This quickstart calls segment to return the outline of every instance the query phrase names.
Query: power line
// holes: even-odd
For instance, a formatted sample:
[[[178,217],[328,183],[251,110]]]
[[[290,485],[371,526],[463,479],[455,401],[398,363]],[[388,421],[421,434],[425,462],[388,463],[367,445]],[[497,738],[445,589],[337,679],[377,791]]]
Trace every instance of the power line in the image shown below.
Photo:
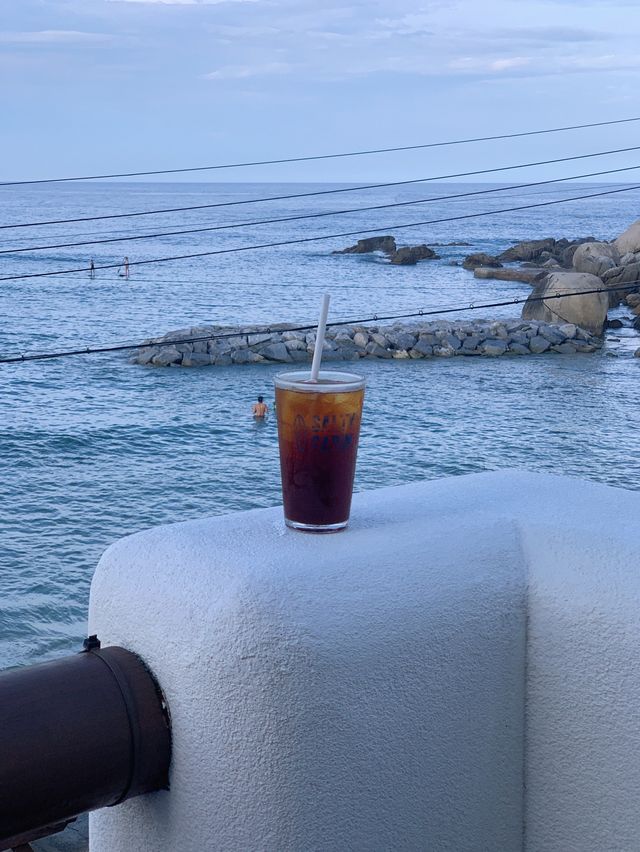
[[[356,236],[367,233],[405,229],[482,217],[510,212],[515,212],[592,198],[612,195],[640,189],[640,184],[607,191],[500,209],[408,223],[386,225],[382,227],[362,229],[354,231],[312,236],[266,243],[178,255],[129,262],[130,267],[235,253],[266,248],[289,246],[350,236]],[[58,276],[77,273],[87,273],[88,266],[73,269],[5,276],[0,277],[0,281],[18,280],[45,277]],[[117,263],[95,265],[94,270],[119,268],[123,264]]]
[[[150,235],[154,233],[151,223],[144,226],[125,229],[107,230],[91,230],[75,232],[73,237],[99,237],[106,233],[114,237],[119,236],[126,236],[130,234]],[[544,197],[556,197],[574,190],[573,186],[564,186],[554,190],[544,190],[528,193],[517,193],[500,195],[502,199],[521,199],[531,197],[539,198]],[[0,239],[0,246],[7,246],[15,244],[13,240],[19,240],[18,248],[26,244],[33,238],[27,235],[20,237]],[[203,227],[209,224],[211,220],[198,219],[188,223],[194,227]],[[447,196],[452,204],[464,203],[465,199]],[[48,236],[54,239],[64,239],[69,234],[58,233]],[[595,182],[593,187],[611,185],[606,182]],[[505,192],[513,189],[512,184],[504,187]],[[552,183],[559,183],[561,179],[554,179]],[[140,280],[140,276],[136,276],[136,280]]]
[[[522,189],[586,178],[619,173],[639,169],[640,165],[619,168],[517,185],[509,185],[444,196],[440,196],[354,208],[295,215],[284,217],[194,228],[127,236],[115,236],[94,240],[0,249],[0,255],[13,254],[63,248],[152,239],[156,238],[250,227],[349,214],[446,201],[508,191],[515,189]]]
[[[289,200],[376,189],[476,176],[566,162],[640,150],[640,145],[623,148],[513,165],[399,181],[368,184],[302,193],[297,193],[207,204],[114,214],[79,217],[0,225],[0,230],[51,225],[136,217],[168,213],[227,207],[275,201]]]
[[[639,121],[640,117],[632,117],[623,119],[601,122],[558,127],[539,130],[447,141],[427,143],[413,145],[361,150],[329,154],[232,163],[193,167],[105,174],[97,174],[81,176],[1,182],[0,186],[10,186],[90,180],[170,174],[219,170],[223,169],[313,161],[386,153],[425,149],[524,137],[582,129],[623,124]]]
[[[97,354],[155,347],[161,347],[206,341],[245,337],[277,331],[309,331],[317,328],[317,323],[277,329],[270,326],[258,327],[254,330],[244,332],[237,330],[231,332],[170,339],[151,339],[142,342],[93,346],[87,346],[77,349],[52,352],[0,357],[0,363],[22,363],[30,361],[48,360],[79,355]],[[366,323],[448,314],[521,304],[523,302],[544,302],[557,299],[601,293],[620,292],[637,289],[640,284],[640,278],[624,286],[602,287],[579,291],[569,291],[549,295],[518,297],[507,300],[480,304],[471,303],[467,305],[433,309],[421,309],[407,313],[388,315],[375,314],[369,317],[328,322],[327,327],[355,325]]]

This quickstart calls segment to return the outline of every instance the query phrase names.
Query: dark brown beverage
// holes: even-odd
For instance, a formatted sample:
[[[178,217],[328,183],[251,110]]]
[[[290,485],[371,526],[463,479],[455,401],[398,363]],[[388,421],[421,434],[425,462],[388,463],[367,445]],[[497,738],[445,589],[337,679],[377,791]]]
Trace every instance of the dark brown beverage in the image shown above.
[[[344,528],[349,518],[364,393],[364,378],[355,374],[330,371],[321,371],[318,382],[310,383],[308,372],[285,373],[276,377],[276,404],[285,523],[295,528],[313,531],[329,531]]]

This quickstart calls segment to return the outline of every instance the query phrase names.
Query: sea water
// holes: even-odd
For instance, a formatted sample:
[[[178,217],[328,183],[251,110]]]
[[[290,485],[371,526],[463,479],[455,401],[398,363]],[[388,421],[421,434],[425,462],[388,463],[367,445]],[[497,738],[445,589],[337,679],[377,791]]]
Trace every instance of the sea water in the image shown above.
[[[402,223],[457,216],[602,191],[605,185],[562,185],[422,204],[421,199],[488,188],[450,184],[389,188],[135,218],[0,231],[0,251],[28,247],[30,251],[0,254],[0,277],[62,270],[131,260],[129,280],[113,269],[53,276],[0,281],[0,351],[3,355],[134,340],[203,323],[314,322],[323,292],[332,292],[331,319],[350,319],[521,298],[530,291],[526,284],[477,279],[452,263],[475,251],[498,252],[517,240],[550,236],[613,238],[639,216],[637,191],[579,202],[399,230]],[[46,659],[77,650],[85,633],[90,579],[102,551],[116,538],[159,524],[278,504],[280,492],[275,421],[255,422],[250,407],[261,393],[272,408],[275,365],[190,369],[143,368],[130,364],[126,352],[0,366],[0,442],[3,474],[0,483],[0,668]],[[417,361],[363,361],[356,366],[368,379],[355,490],[508,467],[572,475],[633,489],[639,487],[637,380],[640,360],[631,357],[640,340],[631,328],[611,333],[603,351],[594,355],[432,359]],[[102,183],[2,188],[2,224],[241,201],[335,188],[316,185]],[[354,231],[370,236],[374,227],[395,235],[400,244],[428,243],[442,258],[409,267],[390,266],[382,257],[331,254],[357,240],[355,236],[137,266],[137,261]],[[123,242],[33,250],[38,246],[231,224],[223,230]],[[262,225],[245,222],[408,201],[410,206]],[[521,307],[516,305],[458,314],[458,318],[518,317]],[[467,241],[467,246],[434,244]]]

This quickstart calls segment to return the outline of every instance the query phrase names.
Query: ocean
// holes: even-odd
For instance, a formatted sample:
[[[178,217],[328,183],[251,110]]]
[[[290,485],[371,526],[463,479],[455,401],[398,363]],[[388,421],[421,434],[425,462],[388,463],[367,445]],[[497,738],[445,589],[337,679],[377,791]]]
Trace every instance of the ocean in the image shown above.
[[[492,302],[527,296],[527,284],[474,279],[472,273],[450,264],[477,250],[495,253],[520,240],[548,236],[614,238],[638,217],[638,192],[400,230],[400,224],[465,215],[601,191],[606,186],[574,183],[426,203],[422,200],[484,189],[489,185],[428,184],[286,199],[134,218],[0,230],[0,278],[81,267],[130,261],[130,279],[100,268],[92,280],[86,272],[0,281],[0,351],[3,355],[134,340],[197,324],[314,323],[323,291],[332,293],[331,320]],[[39,661],[78,650],[85,635],[90,579],[101,553],[114,539],[154,525],[276,504],[280,498],[275,422],[255,423],[249,413],[258,393],[272,403],[274,365],[185,370],[135,367],[123,352],[0,366],[0,435],[2,462],[0,529],[0,668]],[[631,356],[640,343],[638,333],[629,328],[609,333],[605,347],[596,355],[360,362],[368,382],[356,484],[357,490],[506,467],[523,468],[591,479],[631,489],[640,487],[640,463],[635,443],[640,418],[636,402],[639,361]],[[88,183],[2,187],[2,224],[233,202],[341,188],[332,184]],[[331,252],[357,241],[353,236],[139,266],[138,261],[355,231],[383,228],[402,244],[428,243],[442,258],[409,267],[393,267],[375,255],[336,255]],[[221,230],[143,240],[37,250],[33,247],[220,225],[232,226]],[[403,207],[261,225],[246,222],[410,201]],[[513,305],[457,317],[517,317],[521,307]]]

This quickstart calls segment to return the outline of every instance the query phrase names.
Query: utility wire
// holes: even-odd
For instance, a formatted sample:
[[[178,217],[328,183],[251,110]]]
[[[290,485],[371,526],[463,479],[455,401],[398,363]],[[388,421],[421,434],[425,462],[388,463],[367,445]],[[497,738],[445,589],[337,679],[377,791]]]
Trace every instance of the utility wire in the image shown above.
[[[620,173],[640,169],[640,165],[632,166],[516,185],[509,185],[449,195],[424,198],[362,207],[295,215],[283,217],[169,231],[125,236],[116,236],[92,240],[31,246],[16,247],[0,250],[1,255],[40,251],[54,249],[144,240],[165,237],[242,228],[349,214],[439,202],[503,192],[518,189],[522,189],[586,178]]]
[[[95,237],[99,238],[106,233],[114,237],[119,236],[125,237],[132,234],[149,235],[155,233],[150,222],[146,226],[126,228],[128,229],[119,228],[115,230],[95,230],[80,231],[73,234],[74,238],[89,237]],[[517,193],[500,195],[502,199],[520,199],[531,197],[539,198],[546,197],[557,197],[575,190],[573,186],[563,186],[555,190],[542,190],[529,193]],[[34,237],[24,235],[20,237],[10,238],[5,235],[4,239],[0,238],[0,247],[15,245],[14,240],[18,240],[18,248],[26,244]],[[203,220],[199,218],[193,221],[187,220],[185,221],[193,227],[208,226],[211,220]],[[68,233],[49,234],[50,239],[62,239],[68,237]],[[594,183],[588,183],[594,187],[611,185],[610,183],[601,181]],[[458,204],[466,202],[464,198],[451,198],[451,204]],[[511,184],[504,189],[513,189]],[[555,179],[552,183],[557,183],[561,179]],[[140,280],[139,276],[135,277]]]
[[[446,141],[394,147],[370,149],[330,154],[222,164],[205,166],[120,173],[102,174],[69,177],[0,182],[0,186],[10,186],[90,180],[197,172],[265,165],[270,165],[342,158],[375,154],[425,149],[531,136],[597,127],[616,125],[640,121],[640,116],[616,120],[559,127],[538,130]]]
[[[214,250],[129,262],[129,267],[174,261],[236,253],[267,248],[289,246],[369,233],[404,229],[463,220],[531,209],[598,197],[607,196],[640,189],[640,184],[600,192],[494,210],[408,223],[386,225],[382,227],[362,229],[353,231],[314,236]],[[70,269],[5,276],[0,277],[0,281],[19,280],[89,272],[88,266]],[[95,265],[94,270],[121,268],[122,262]]]
[[[227,207],[274,201],[288,200],[391,187],[492,174],[496,173],[603,156],[640,150],[640,145],[622,148],[552,159],[472,171],[398,181],[321,190],[304,193],[297,193],[208,204],[121,213],[59,219],[0,225],[0,230],[51,225],[136,217],[168,213]]]
[[[92,346],[54,352],[27,354],[0,357],[0,364],[21,363],[29,361],[48,360],[78,355],[94,354],[177,345],[199,342],[251,336],[279,331],[309,331],[317,328],[317,321],[311,324],[286,328],[266,326],[257,327],[252,331],[244,331],[236,330],[232,332],[171,339],[149,339],[142,342]],[[640,284],[640,278],[624,286],[603,287],[560,293],[549,295],[518,297],[507,300],[479,304],[471,303],[467,305],[433,309],[421,309],[407,313],[388,315],[375,314],[369,317],[328,322],[326,327],[333,327],[364,324],[364,323],[440,315],[520,304],[524,302],[544,302],[557,299],[601,293],[622,292],[637,289]]]

